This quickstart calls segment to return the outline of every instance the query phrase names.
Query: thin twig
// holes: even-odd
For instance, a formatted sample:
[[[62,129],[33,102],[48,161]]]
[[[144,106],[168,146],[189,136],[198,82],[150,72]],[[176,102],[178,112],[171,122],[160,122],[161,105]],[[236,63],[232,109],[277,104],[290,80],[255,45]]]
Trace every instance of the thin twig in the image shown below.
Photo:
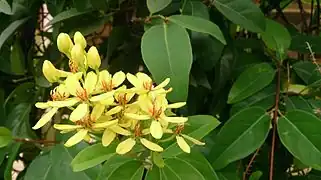
[[[303,7],[303,5],[301,1],[302,0],[297,0],[297,3],[299,7],[300,11],[301,19],[303,23],[304,27],[303,25],[304,29],[303,27],[303,32],[306,31],[308,31],[308,26],[306,18],[306,13]]]
[[[276,143],[276,132],[278,116],[279,105],[280,97],[280,90],[281,72],[281,65],[279,62],[277,65],[277,80],[276,89],[275,104],[273,118],[272,125],[273,123],[273,125],[272,144],[270,156],[270,167],[269,180],[273,180],[273,176],[274,162],[275,145]]]
[[[258,148],[253,155],[248,164],[245,171],[244,170],[243,176],[243,180],[246,180],[246,177],[249,172],[252,165],[254,161],[260,150],[260,148]]]
[[[17,138],[12,139],[17,142],[31,143],[42,144],[57,144],[60,142],[56,141],[49,140],[39,139],[40,140],[31,139]]]

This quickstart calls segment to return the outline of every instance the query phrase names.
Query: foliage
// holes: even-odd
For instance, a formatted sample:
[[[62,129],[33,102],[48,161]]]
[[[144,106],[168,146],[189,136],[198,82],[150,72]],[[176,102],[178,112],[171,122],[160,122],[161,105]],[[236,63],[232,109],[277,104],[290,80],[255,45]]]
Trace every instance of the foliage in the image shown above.
[[[0,0],[0,18],[2,25],[0,29],[0,105],[0,170],[6,180],[12,179],[13,164],[17,159],[24,163],[25,168],[19,172],[18,179],[132,179],[218,179],[317,179],[321,177],[321,130],[321,104],[320,95],[321,69],[317,58],[321,51],[320,26],[320,1],[266,0],[259,1],[243,0],[100,0],[77,0],[72,1],[58,0]],[[285,9],[292,3],[298,4],[301,27],[294,26],[286,16]],[[312,8],[308,16],[303,7],[304,3]],[[54,17],[45,22],[49,14]]]

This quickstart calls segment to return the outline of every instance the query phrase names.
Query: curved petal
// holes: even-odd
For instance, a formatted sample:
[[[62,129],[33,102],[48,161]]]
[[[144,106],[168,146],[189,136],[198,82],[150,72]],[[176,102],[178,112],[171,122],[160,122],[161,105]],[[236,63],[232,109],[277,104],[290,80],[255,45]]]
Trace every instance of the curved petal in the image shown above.
[[[75,74],[73,74],[67,77],[66,81],[65,79],[65,84],[68,91],[71,95],[76,96],[78,91],[82,91],[83,89],[80,84],[79,79],[79,74],[77,73]]]
[[[131,151],[131,150],[134,146],[136,143],[135,139],[131,138],[129,138],[125,140],[118,144],[117,148],[116,149],[116,153],[120,154],[123,155],[121,154],[125,154],[130,151]]]
[[[152,83],[153,82],[151,78],[146,74],[141,72],[137,72],[139,73],[136,73],[136,75],[139,81],[143,83]]]
[[[116,119],[117,120],[113,120],[101,123],[97,123],[93,124],[93,127],[94,129],[99,128],[104,128],[115,125],[116,123],[117,125],[118,120]]]
[[[86,136],[88,132],[88,130],[84,129],[79,130],[75,135],[74,135],[70,138],[68,140],[64,145],[67,147],[70,147],[78,143],[83,140]]]
[[[186,117],[163,117],[164,120],[168,122],[175,123],[184,123],[189,119]]]
[[[123,83],[126,78],[125,74],[121,71],[120,71],[118,72],[117,72],[113,75],[112,80],[112,86],[113,88],[117,87]]]
[[[50,121],[55,113],[58,111],[58,108],[54,108],[56,107],[52,108],[51,110],[41,117],[41,119],[37,122],[35,126],[32,127],[32,129],[38,129],[40,128]]]
[[[84,84],[84,88],[89,96],[90,93],[91,95],[94,90],[96,86],[97,82],[97,76],[94,72],[90,71],[86,76]]]
[[[185,152],[188,153],[190,153],[190,147],[182,137],[178,135],[179,136],[176,136],[177,143],[180,148]]]
[[[128,118],[134,119],[137,120],[147,120],[152,118],[148,115],[146,115],[131,113],[124,113],[124,115]]]
[[[143,82],[140,82],[136,76],[130,73],[127,73],[126,76],[128,81],[135,87],[141,89],[139,88],[143,88],[143,85],[142,87]]]
[[[153,120],[150,127],[150,132],[152,136],[156,139],[161,139],[163,134],[163,132],[160,122]]]
[[[105,114],[106,116],[110,116],[115,114],[121,111],[123,108],[122,106],[116,106],[106,112]]]
[[[165,80],[154,88],[153,89],[153,90],[157,90],[165,87],[169,84],[170,80],[170,78],[166,78]]]
[[[144,146],[153,151],[160,152],[162,152],[164,149],[160,146],[159,145],[148,140],[144,138],[140,138],[140,141]]]
[[[90,101],[94,102],[101,101],[108,99],[112,97],[113,99],[114,91],[110,91],[110,92],[105,93],[95,96],[91,97],[90,100]]]
[[[88,104],[84,103],[80,104],[79,104],[75,110],[70,114],[70,118],[69,119],[74,122],[80,120],[85,117],[88,113]]]
[[[38,102],[34,105],[38,108],[41,109],[46,109],[50,107],[49,103],[47,102]]]
[[[184,134],[181,134],[181,136],[182,136],[186,139],[197,145],[205,145],[205,143],[198,140],[192,137],[188,136]]]
[[[80,125],[76,125],[62,124],[54,124],[54,128],[58,130],[65,131],[72,131],[78,129],[83,127]]]
[[[106,147],[107,146],[109,146],[111,142],[115,139],[116,135],[116,133],[107,129],[105,129],[105,130],[102,137],[102,145]]]
[[[120,134],[126,136],[130,136],[132,133],[129,131],[117,125],[115,125],[108,128],[118,134]]]
[[[73,106],[80,101],[78,98],[74,97],[75,98],[70,98],[63,101],[48,101],[48,104],[53,107],[60,107],[58,108],[65,107],[69,107]]]
[[[167,108],[174,109],[174,108],[177,109],[175,108],[180,108],[186,105],[186,102],[177,102],[179,103],[175,103],[167,105]]]
[[[93,109],[91,113],[91,120],[94,121],[95,121],[100,118],[103,113],[105,109],[105,105],[99,104],[100,103],[96,104],[93,108]]]

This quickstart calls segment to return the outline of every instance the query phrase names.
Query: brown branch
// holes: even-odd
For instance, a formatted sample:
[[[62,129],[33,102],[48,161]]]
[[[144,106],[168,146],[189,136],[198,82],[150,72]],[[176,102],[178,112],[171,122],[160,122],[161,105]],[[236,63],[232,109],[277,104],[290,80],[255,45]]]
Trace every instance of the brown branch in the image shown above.
[[[29,143],[44,144],[57,144],[60,142],[50,140],[46,140],[42,139],[38,140],[33,139],[17,138],[12,139],[17,142]]]
[[[246,180],[246,177],[249,172],[251,167],[254,162],[255,159],[259,152],[260,148],[258,148],[253,155],[248,164],[244,173],[243,174],[243,180]]]
[[[273,125],[272,144],[270,156],[270,167],[269,180],[273,180],[273,176],[274,162],[275,145],[276,143],[276,132],[278,116],[279,105],[280,97],[280,90],[281,72],[281,66],[278,62],[277,69],[277,80],[276,89],[275,104],[273,118],[272,125],[273,123]]]
[[[308,28],[308,26],[306,18],[306,13],[303,7],[303,5],[301,1],[302,0],[297,0],[297,3],[299,7],[300,11],[301,19],[303,23],[304,27],[303,25],[304,29],[303,27],[303,32],[306,31],[310,30]]]

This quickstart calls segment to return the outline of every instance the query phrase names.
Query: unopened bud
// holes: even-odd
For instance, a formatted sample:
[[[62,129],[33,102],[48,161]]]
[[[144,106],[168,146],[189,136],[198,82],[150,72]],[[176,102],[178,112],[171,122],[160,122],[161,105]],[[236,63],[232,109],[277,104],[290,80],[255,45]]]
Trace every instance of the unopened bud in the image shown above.
[[[71,52],[71,58],[73,62],[75,62],[78,68],[84,68],[86,64],[85,61],[85,54],[84,54],[85,52],[83,48],[82,48],[80,44],[75,44],[72,49]]]
[[[75,44],[79,44],[82,48],[83,49],[85,49],[87,45],[86,41],[83,35],[78,31],[74,34],[74,40]]]
[[[87,62],[89,67],[93,69],[97,69],[99,68],[101,64],[101,61],[97,48],[93,46],[88,50],[87,57]]]
[[[46,60],[45,60],[43,64],[42,70],[45,77],[48,81],[52,83],[55,82],[60,81],[58,80],[62,77],[67,77],[70,73],[60,70],[56,69],[52,63],[50,61]]]
[[[57,40],[57,44],[59,51],[67,55],[68,57],[70,54],[70,52],[73,46],[73,44],[68,34],[64,33],[60,33],[58,36]]]

